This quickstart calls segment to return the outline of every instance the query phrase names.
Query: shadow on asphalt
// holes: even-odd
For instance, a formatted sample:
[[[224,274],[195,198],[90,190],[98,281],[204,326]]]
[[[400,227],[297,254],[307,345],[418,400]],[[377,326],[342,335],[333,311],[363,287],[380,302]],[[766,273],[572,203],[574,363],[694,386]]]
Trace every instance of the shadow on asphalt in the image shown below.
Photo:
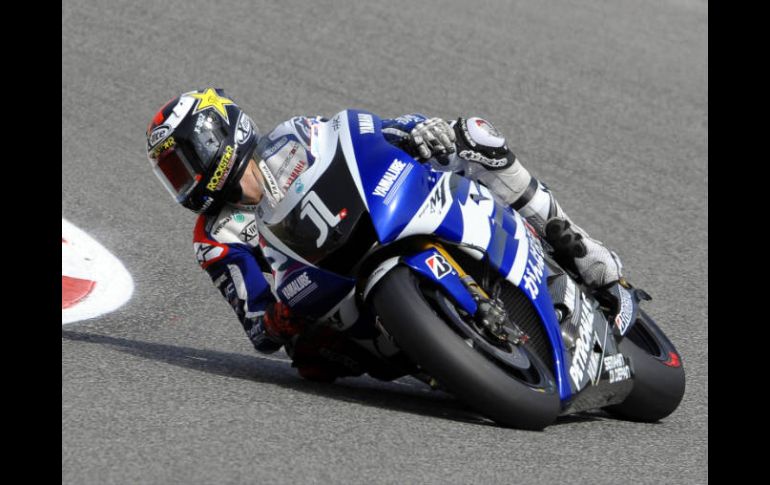
[[[109,346],[118,351],[184,368],[212,374],[277,385],[285,388],[333,399],[416,414],[424,416],[487,426],[497,426],[447,393],[429,390],[426,385],[411,378],[404,378],[394,382],[379,381],[368,377],[342,379],[333,384],[316,383],[302,379],[288,362],[259,356],[216,351],[149,342],[91,333],[62,330],[62,338],[73,341]],[[560,417],[550,426],[593,421],[606,418],[606,414],[580,414]]]

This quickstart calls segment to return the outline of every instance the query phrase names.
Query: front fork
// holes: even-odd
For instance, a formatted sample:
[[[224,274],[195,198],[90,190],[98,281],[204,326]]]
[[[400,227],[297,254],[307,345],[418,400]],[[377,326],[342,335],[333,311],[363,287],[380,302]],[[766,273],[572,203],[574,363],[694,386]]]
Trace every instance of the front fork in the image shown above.
[[[516,345],[526,342],[528,339],[527,335],[511,322],[501,300],[495,295],[490,296],[472,276],[468,274],[440,243],[433,241],[424,241],[415,246],[417,253],[410,256],[395,257],[384,261],[375,270],[367,283],[364,293],[364,299],[380,278],[398,264],[403,264],[444,290],[453,301],[466,313],[471,316],[476,327],[491,343],[499,345],[509,342]]]

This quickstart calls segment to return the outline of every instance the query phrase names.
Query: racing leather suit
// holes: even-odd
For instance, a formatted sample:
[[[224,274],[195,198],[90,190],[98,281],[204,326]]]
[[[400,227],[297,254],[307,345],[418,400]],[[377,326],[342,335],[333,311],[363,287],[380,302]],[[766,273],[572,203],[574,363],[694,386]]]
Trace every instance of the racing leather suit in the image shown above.
[[[217,213],[199,215],[194,232],[194,248],[198,262],[233,309],[256,350],[263,353],[276,352],[284,343],[266,334],[264,324],[265,309],[277,299],[273,293],[270,269],[259,248],[255,206],[226,204]],[[547,221],[554,219],[569,220],[547,187],[532,177],[506,145],[505,140],[490,123],[480,118],[459,119],[450,124],[456,133],[455,152],[440,160],[431,159],[430,164],[439,170],[453,171],[486,185],[495,195],[518,211],[544,236]],[[282,181],[284,191],[308,167],[315,162],[309,148],[311,125],[327,120],[320,117],[294,117],[279,125],[259,140],[257,154],[279,169],[275,178]],[[575,260],[577,267],[587,284],[597,286],[620,278],[621,265],[617,256],[573,224],[573,228],[582,235],[589,254],[583,267]],[[409,114],[392,119],[382,119],[382,133],[388,141],[408,151],[409,136],[415,126],[428,119],[420,114]]]

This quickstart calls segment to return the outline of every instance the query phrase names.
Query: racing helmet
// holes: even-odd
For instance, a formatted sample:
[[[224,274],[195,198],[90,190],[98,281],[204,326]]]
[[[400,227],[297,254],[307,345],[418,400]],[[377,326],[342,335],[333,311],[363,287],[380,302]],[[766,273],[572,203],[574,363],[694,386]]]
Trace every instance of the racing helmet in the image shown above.
[[[196,213],[211,211],[225,202],[237,202],[241,196],[240,180],[255,150],[259,136],[258,128],[246,114],[220,89],[208,88],[185,93],[171,100],[158,111],[147,128],[147,155],[155,174],[176,201]]]

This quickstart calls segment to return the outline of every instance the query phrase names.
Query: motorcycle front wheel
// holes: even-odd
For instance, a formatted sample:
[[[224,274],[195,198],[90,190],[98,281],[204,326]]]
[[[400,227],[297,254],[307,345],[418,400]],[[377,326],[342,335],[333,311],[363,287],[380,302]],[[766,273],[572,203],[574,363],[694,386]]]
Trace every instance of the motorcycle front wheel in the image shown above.
[[[446,322],[451,317],[437,307],[417,276],[408,268],[399,266],[384,276],[372,292],[372,303],[383,326],[409,358],[456,396],[499,424],[523,429],[540,430],[552,423],[560,413],[560,399],[553,375],[546,364],[525,343],[509,350],[514,353],[520,352],[524,363],[529,362],[529,368],[516,368],[495,357],[494,352],[477,345]]]

